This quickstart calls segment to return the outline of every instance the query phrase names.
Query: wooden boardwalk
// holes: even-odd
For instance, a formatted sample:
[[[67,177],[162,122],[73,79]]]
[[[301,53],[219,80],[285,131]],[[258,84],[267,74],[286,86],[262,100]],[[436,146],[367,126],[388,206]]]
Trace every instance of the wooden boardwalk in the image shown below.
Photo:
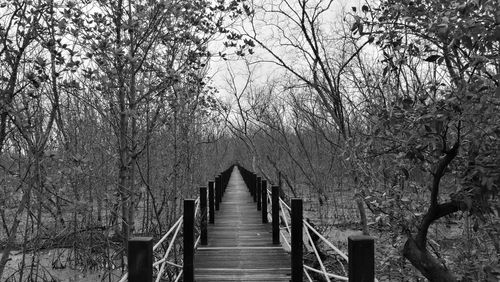
[[[257,210],[256,206],[236,166],[233,171],[220,206],[220,210],[215,213],[215,224],[208,224],[208,245],[198,247],[195,254],[194,264],[196,281],[290,281],[290,257],[281,246],[272,244],[272,229],[271,224],[262,224],[262,217],[261,212]]]

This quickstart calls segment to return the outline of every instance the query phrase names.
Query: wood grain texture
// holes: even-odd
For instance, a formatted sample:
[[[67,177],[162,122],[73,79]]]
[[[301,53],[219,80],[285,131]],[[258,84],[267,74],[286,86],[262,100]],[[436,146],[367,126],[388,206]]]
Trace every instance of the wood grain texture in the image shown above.
[[[262,214],[257,211],[252,197],[244,183],[239,171],[235,168],[231,176],[224,198],[220,204],[220,208],[215,214],[215,224],[210,224],[208,228],[208,245],[197,248],[195,256],[195,281],[290,281],[290,255],[279,245],[273,245],[271,224],[262,224]]]

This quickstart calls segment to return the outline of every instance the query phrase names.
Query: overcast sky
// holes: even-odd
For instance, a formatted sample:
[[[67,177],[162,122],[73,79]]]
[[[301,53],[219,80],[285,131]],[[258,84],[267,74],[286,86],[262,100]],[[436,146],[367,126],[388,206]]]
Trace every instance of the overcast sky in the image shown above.
[[[271,63],[254,63],[270,57],[262,48],[256,45],[254,55],[248,55],[243,59],[231,56],[226,61],[218,57],[213,58],[210,64],[209,74],[212,78],[213,85],[221,91],[221,98],[227,99],[233,95],[227,92],[231,91],[227,82],[230,69],[235,74],[238,91],[241,91],[248,77],[248,73],[245,60],[252,62],[253,74],[253,80],[256,85],[263,84],[271,78],[282,75],[283,71],[277,66]],[[366,2],[363,0],[338,0],[331,6],[327,15],[324,20],[325,25],[331,25],[338,24],[343,21],[344,11],[349,12],[353,6],[360,8]],[[265,27],[256,27],[261,30],[256,30],[257,34],[264,36],[269,32]],[[217,42],[211,44],[211,49],[217,52],[221,47],[221,42]],[[243,24],[248,24],[239,22],[234,24],[234,27],[240,29]],[[291,3],[297,0],[290,0]],[[266,2],[271,0],[262,0]]]

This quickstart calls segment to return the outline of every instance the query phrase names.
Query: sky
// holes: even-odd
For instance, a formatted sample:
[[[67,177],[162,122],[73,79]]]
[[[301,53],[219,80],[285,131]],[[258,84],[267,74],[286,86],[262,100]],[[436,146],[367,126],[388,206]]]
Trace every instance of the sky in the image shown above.
[[[233,74],[236,90],[240,93],[246,84],[249,74],[247,63],[249,63],[252,74],[252,81],[255,87],[266,84],[271,78],[283,76],[283,70],[275,64],[261,61],[271,59],[267,51],[256,45],[253,55],[248,55],[243,58],[239,58],[230,55],[228,60],[224,60],[219,57],[214,57],[209,64],[209,76],[212,77],[212,85],[219,89],[219,94],[221,99],[230,103],[234,97],[232,93],[235,89],[228,82],[231,78],[231,73]],[[350,12],[353,6],[359,9],[366,2],[363,0],[336,0],[330,7],[323,20],[325,26],[337,25],[343,21],[343,16],[346,12]],[[270,29],[265,26],[256,26],[256,33],[262,38],[276,36],[268,34]],[[248,19],[247,21],[233,23],[232,27],[239,30],[244,29],[249,30],[250,27]],[[218,41],[212,43],[210,47],[216,55],[221,48],[222,42]],[[273,1],[273,0],[256,0],[259,4],[264,1]],[[262,16],[261,12],[257,12],[256,16]],[[277,52],[283,52],[283,50],[273,49]],[[289,2],[297,2],[297,0],[289,0]],[[274,1],[273,4],[278,2]]]

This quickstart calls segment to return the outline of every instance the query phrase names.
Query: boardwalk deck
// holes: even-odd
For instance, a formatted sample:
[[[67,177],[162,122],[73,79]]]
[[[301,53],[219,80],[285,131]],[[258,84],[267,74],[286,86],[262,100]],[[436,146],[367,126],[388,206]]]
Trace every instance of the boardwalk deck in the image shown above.
[[[208,245],[198,247],[195,256],[195,281],[290,281],[290,257],[281,246],[272,244],[272,235],[271,224],[262,224],[261,212],[256,210],[256,206],[237,168],[235,167],[220,206],[220,210],[216,212],[215,223],[208,226]]]

